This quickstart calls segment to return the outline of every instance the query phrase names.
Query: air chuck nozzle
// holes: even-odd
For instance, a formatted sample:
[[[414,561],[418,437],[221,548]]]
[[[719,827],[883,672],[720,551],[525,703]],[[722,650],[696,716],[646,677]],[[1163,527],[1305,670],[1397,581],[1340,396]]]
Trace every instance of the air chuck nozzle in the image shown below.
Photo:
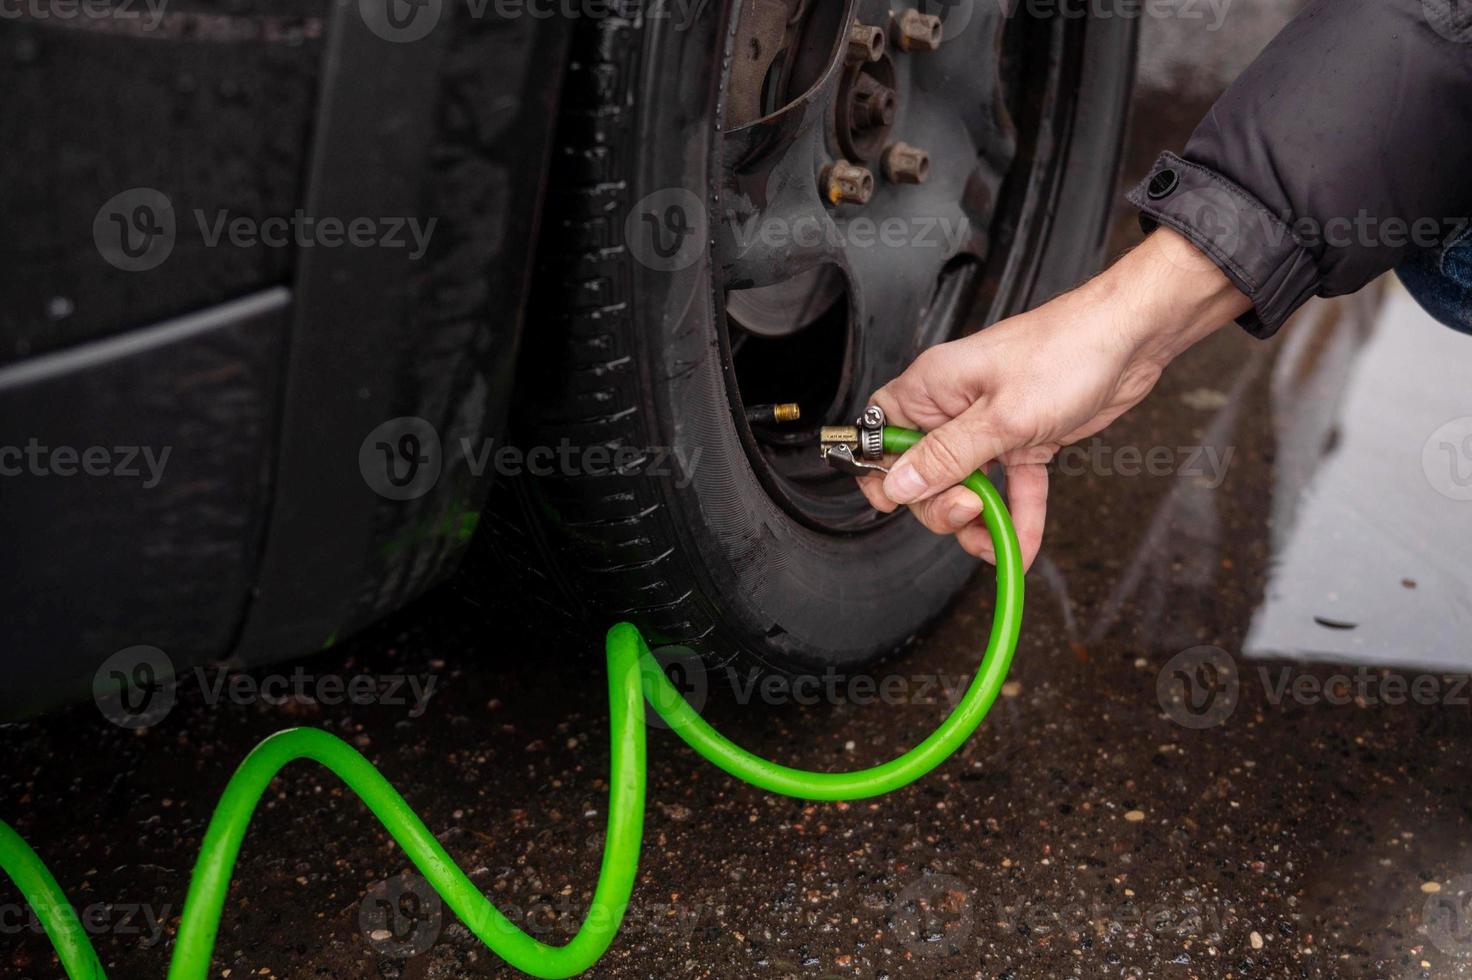
[[[877,461],[883,458],[883,430],[886,422],[883,410],[871,404],[853,425],[825,426],[820,429],[820,452],[823,459],[836,469],[859,477],[869,473],[888,473],[887,469]]]
[[[820,429],[820,446],[825,447],[847,446],[851,450],[855,452],[861,451],[861,435],[859,427],[850,425],[825,426]]]

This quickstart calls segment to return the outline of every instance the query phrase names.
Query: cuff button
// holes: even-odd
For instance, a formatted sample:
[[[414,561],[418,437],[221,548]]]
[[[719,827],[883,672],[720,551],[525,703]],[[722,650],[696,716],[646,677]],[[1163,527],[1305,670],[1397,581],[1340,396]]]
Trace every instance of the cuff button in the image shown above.
[[[1172,193],[1177,187],[1179,183],[1179,176],[1176,170],[1169,168],[1161,170],[1152,176],[1147,187],[1147,194],[1150,199],[1160,199]]]

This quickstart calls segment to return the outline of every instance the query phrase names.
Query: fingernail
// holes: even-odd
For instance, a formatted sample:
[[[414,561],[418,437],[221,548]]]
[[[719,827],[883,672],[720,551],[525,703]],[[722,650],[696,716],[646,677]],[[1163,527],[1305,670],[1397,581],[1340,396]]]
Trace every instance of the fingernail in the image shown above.
[[[968,503],[957,503],[948,511],[947,520],[952,528],[959,529],[971,523],[980,514],[980,508]]]
[[[962,528],[982,515],[982,509],[975,505],[981,501],[951,504],[951,509],[946,511],[945,520],[951,522],[951,527]]]
[[[926,489],[925,481],[912,464],[902,461],[885,477],[883,489],[886,495],[896,503],[905,504],[917,499]]]

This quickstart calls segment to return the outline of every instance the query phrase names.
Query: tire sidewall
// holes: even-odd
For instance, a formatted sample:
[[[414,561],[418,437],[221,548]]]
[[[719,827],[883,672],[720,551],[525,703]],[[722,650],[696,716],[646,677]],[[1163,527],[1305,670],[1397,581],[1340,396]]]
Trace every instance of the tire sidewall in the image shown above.
[[[719,302],[708,247],[687,267],[667,271],[632,262],[632,295],[640,330],[643,410],[651,446],[661,447],[678,471],[659,488],[682,569],[717,629],[713,644],[721,654],[735,649],[780,669],[814,671],[854,667],[897,648],[923,629],[962,587],[978,565],[949,538],[932,535],[911,519],[892,520],[861,534],[825,534],[800,524],[771,498],[755,475],[735,425],[720,337]],[[632,208],[650,195],[680,189],[704,201],[705,241],[717,218],[720,81],[711,51],[729,52],[735,26],[731,2],[708,5],[698,20],[679,31],[667,20],[647,24],[638,97],[643,108],[632,136],[641,158],[628,196]],[[1072,286],[1098,266],[1115,179],[1114,169],[1098,162],[1118,158],[1133,67],[1134,26],[1118,18],[1090,38],[1083,71],[1095,81],[1081,97],[1059,199],[1060,212],[1084,224],[1065,235],[1050,234],[1029,295],[1029,303]]]

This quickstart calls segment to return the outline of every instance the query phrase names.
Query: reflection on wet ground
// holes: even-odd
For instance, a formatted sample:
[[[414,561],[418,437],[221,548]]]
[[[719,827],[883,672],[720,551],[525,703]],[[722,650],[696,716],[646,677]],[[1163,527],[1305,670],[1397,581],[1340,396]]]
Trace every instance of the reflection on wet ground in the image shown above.
[[[1472,338],[1429,331],[1393,285],[1357,297],[1311,303],[1273,343],[1222,330],[1176,364],[1142,408],[1058,463],[1045,557],[1029,577],[1028,615],[1011,679],[979,735],[928,780],[881,800],[819,805],[769,796],[714,771],[668,732],[652,732],[645,854],[625,927],[597,977],[1131,978],[1472,976],[1472,725],[1458,678],[1252,657],[1284,651],[1363,661],[1460,665],[1456,628],[1466,626],[1466,512],[1423,453],[1436,427],[1456,415]],[[172,715],[142,735],[108,724],[90,704],[6,729],[0,807],[51,863],[77,905],[96,909],[94,937],[114,977],[160,977],[191,864],[210,811],[232,768],[255,741],[289,724],[316,724],[349,739],[386,773],[478,886],[524,927],[561,944],[578,926],[597,873],[606,816],[607,704],[598,650],[553,647],[531,622],[509,636],[487,629],[473,596],[446,590],[363,636],[301,665],[316,676],[430,675],[438,681],[429,705],[212,704],[197,684],[181,690]],[[509,975],[451,914],[425,896],[383,901],[410,869],[367,812],[322,770],[301,765],[276,782],[245,846],[216,951],[220,977],[449,978]],[[938,627],[864,686],[844,682],[817,704],[752,701],[744,684],[713,679],[705,717],[751,750],[812,768],[855,768],[891,757],[928,731],[972,670],[990,624],[992,577],[982,570]],[[1207,100],[1164,83],[1142,90],[1131,157],[1137,175],[1163,146],[1178,147]],[[0,898],[0,976],[58,977],[48,946],[9,893]],[[1393,500],[1400,527],[1361,517],[1380,499]],[[1232,6],[1234,24],[1260,5]]]
[[[1307,356],[1295,345],[1285,351],[1274,377],[1273,402],[1279,448],[1273,531],[1274,558],[1264,606],[1256,615],[1245,646],[1249,655],[1278,653],[1362,663],[1467,671],[1472,663],[1472,453],[1472,408],[1466,383],[1472,364],[1472,342],[1432,320],[1400,287],[1389,288],[1368,343],[1338,340],[1338,360],[1347,372],[1341,396],[1314,376],[1337,371],[1334,362],[1302,367]]]

